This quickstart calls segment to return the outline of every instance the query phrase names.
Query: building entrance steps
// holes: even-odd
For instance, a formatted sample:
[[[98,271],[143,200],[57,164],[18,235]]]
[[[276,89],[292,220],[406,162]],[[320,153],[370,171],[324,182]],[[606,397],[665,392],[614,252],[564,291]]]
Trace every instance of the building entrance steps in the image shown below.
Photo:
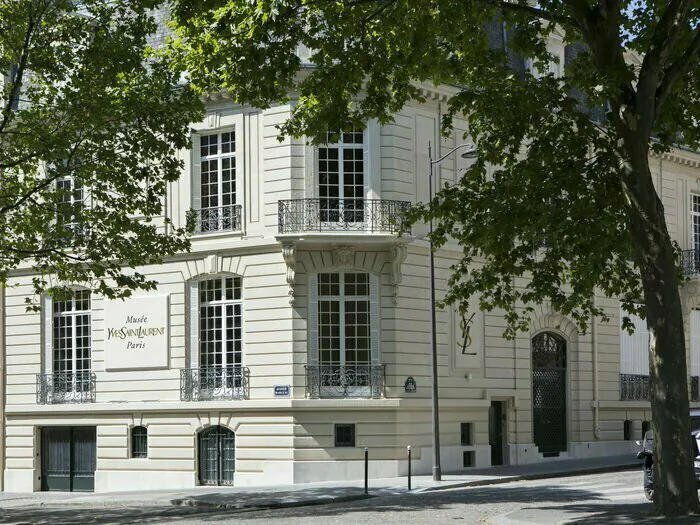
[[[34,493],[18,493],[0,492],[0,509],[5,508],[41,505],[67,505],[99,507],[170,506],[175,505],[238,509],[265,509],[324,504],[345,501],[359,500],[367,497],[407,493],[407,476],[394,478],[370,479],[368,494],[364,493],[364,480],[300,484],[291,486],[239,487],[197,487],[189,489],[99,493],[38,492]],[[493,467],[473,469],[463,473],[444,474],[442,481],[435,482],[430,475],[412,476],[412,492],[419,492],[511,482],[517,480],[553,478],[583,474],[631,469],[641,465],[632,453],[622,456],[553,460],[535,464]]]

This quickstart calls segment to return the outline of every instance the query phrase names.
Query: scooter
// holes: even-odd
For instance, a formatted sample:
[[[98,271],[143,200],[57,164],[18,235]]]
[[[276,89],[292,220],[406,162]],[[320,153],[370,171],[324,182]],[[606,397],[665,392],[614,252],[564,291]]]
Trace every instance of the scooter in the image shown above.
[[[652,431],[646,431],[643,441],[636,441],[637,445],[642,447],[637,455],[637,459],[644,459],[643,467],[644,477],[643,483],[645,496],[649,501],[653,501],[654,497],[654,491],[653,468],[654,461],[653,448],[653,436]],[[700,489],[700,430],[694,430],[691,434],[692,441],[695,459],[694,464],[695,475],[698,486]]]
[[[636,444],[642,447],[636,458],[645,460],[643,466],[644,478],[643,484],[645,497],[650,501],[653,501],[654,495],[653,468],[653,438],[652,431],[646,431],[643,441],[637,441]]]

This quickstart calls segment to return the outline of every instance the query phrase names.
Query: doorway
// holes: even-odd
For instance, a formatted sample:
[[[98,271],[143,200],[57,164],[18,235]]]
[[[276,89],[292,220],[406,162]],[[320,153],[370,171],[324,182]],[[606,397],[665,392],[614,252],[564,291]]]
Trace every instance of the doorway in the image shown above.
[[[504,465],[505,432],[506,416],[505,405],[503,401],[492,401],[489,410],[489,443],[491,451],[491,466]]]
[[[94,481],[96,466],[96,427],[77,427],[45,427],[41,429],[41,485],[42,491],[94,492]]]
[[[555,457],[567,450],[566,369],[567,365],[566,342],[561,336],[550,332],[543,332],[535,336],[532,340],[532,396],[533,418],[533,436],[535,444],[544,457]]]
[[[214,426],[202,431],[198,438],[199,460],[199,484],[204,485],[233,485],[235,466],[235,435],[231,430],[221,426]]]

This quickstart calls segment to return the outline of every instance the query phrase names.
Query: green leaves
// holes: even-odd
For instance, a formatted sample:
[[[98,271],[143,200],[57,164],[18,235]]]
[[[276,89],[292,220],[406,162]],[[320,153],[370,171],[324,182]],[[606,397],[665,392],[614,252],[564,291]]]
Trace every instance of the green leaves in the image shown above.
[[[161,260],[163,256],[189,250],[186,228],[174,228],[164,217],[163,205],[167,184],[179,178],[182,166],[178,151],[189,146],[189,123],[200,120],[203,108],[192,90],[180,84],[180,72],[161,53],[152,51],[147,42],[157,27],[149,11],[158,2],[129,0],[114,1],[22,0],[0,3],[0,53],[0,68],[9,78],[1,93],[0,146],[0,170],[3,174],[0,195],[0,281],[5,282],[10,272],[22,264],[31,264],[39,274],[34,280],[36,293],[55,283],[84,284],[109,297],[128,295],[133,288],[151,289],[156,284],[130,269]],[[79,195],[60,181],[70,181],[70,188],[82,188]]]
[[[592,315],[605,316],[604,310],[592,300],[597,290],[620,299],[632,310],[642,294],[637,246],[631,239],[632,203],[640,200],[633,179],[649,181],[648,164],[631,169],[631,150],[647,152],[652,131],[655,137],[653,148],[660,152],[681,138],[690,147],[698,144],[698,67],[685,69],[676,77],[678,58],[687,56],[697,65],[697,53],[687,55],[697,34],[698,8],[686,3],[677,14],[678,23],[656,68],[659,93],[653,101],[637,93],[641,62],[667,9],[679,8],[666,2],[619,2],[619,11],[608,11],[607,4],[556,0],[492,2],[451,0],[375,0],[348,2],[320,2],[313,0],[210,1],[197,8],[183,0],[174,4],[179,39],[173,48],[198,90],[228,89],[238,102],[264,107],[276,102],[294,100],[293,117],[282,126],[283,133],[317,138],[346,122],[362,122],[374,117],[385,124],[409,102],[424,102],[421,83],[462,87],[448,102],[442,133],[451,134],[455,119],[467,119],[469,139],[478,143],[479,159],[453,187],[442,189],[431,204],[414,209],[411,221],[434,219],[436,226],[433,240],[438,246],[452,239],[462,245],[464,258],[454,267],[446,302],[463,302],[478,294],[484,309],[504,309],[512,331],[525,327],[530,304],[546,302],[585,329]],[[565,63],[551,55],[550,38],[563,41]],[[310,50],[303,64],[298,49]]]

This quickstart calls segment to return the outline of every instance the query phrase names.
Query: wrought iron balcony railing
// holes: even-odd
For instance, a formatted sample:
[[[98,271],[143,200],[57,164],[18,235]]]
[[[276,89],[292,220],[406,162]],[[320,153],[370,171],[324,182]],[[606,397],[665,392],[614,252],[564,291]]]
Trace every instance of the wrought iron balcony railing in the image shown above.
[[[626,374],[620,374],[620,399],[623,401],[645,401],[650,399],[650,384],[648,375]]]
[[[683,250],[681,257],[681,261],[684,273],[687,276],[697,275],[700,274],[700,250]]]
[[[95,374],[89,371],[79,371],[77,372],[58,372],[47,374],[38,374],[36,377],[36,386],[37,404],[85,403],[94,403],[96,390],[96,378]]]
[[[690,401],[696,402],[700,401],[700,377],[696,376],[691,376],[690,381]]]
[[[372,398],[380,398],[384,396],[384,375],[385,369],[384,365],[347,365],[324,364],[320,365],[306,365],[306,397],[311,398],[334,398],[343,397]]]
[[[196,217],[195,231],[200,234],[230,231],[238,231],[242,230],[242,205],[231,205],[218,207],[204,208],[195,211]]]
[[[318,198],[310,199],[278,200],[278,230],[279,234],[314,232],[337,232],[352,231],[378,233],[398,233],[402,228],[405,222],[404,215],[410,208],[410,202],[404,201],[361,199],[345,199]]]
[[[249,368],[237,366],[227,367],[213,367],[181,369],[180,396],[182,401],[229,400],[244,399],[249,397]]]

